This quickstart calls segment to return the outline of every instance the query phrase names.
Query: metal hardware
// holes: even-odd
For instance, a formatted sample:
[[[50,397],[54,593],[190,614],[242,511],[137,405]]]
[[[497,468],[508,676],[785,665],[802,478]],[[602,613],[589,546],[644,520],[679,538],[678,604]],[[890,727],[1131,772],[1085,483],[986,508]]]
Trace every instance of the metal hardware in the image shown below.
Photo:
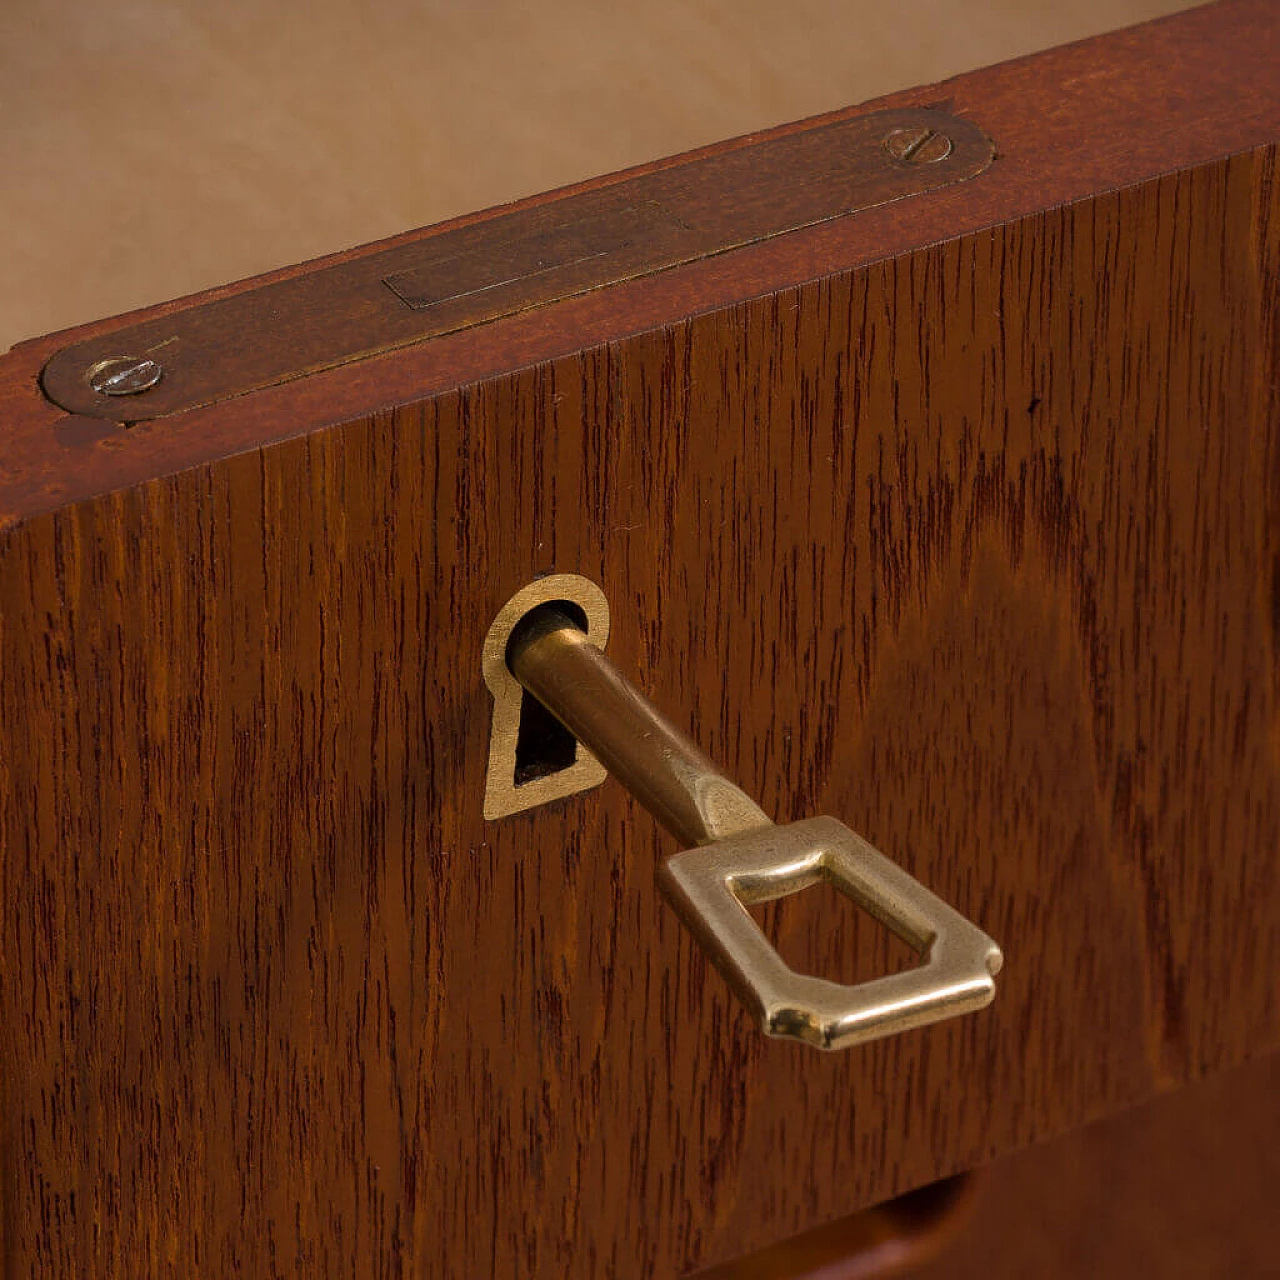
[[[152,352],[164,346],[164,380],[128,408],[130,422],[178,413],[661,272],[975,177],[992,165],[994,145],[977,124],[937,108],[910,107],[866,114],[725,148],[513,211],[497,213],[271,283],[256,286],[76,342],[52,355],[40,378],[46,397],[71,413],[118,420],[122,413],[116,394],[85,379],[87,370],[123,352]],[[949,138],[945,158],[923,147],[904,162],[885,151],[883,140],[897,132]]]
[[[669,858],[659,872],[660,882],[674,906],[768,1035],[795,1038],[824,1049],[844,1048],[979,1009],[991,1002],[1003,956],[995,942],[836,819],[822,817],[747,834]],[[849,987],[790,970],[744,908],[795,892],[825,879],[879,919],[922,956],[919,967]]]
[[[997,943],[834,818],[822,817],[779,827],[638,692],[564,611],[548,605],[532,613],[511,630],[505,658],[517,681],[559,719],[668,831],[695,848],[669,858],[659,871],[659,883],[670,901],[767,1035],[797,1039],[823,1049],[844,1048],[981,1008],[992,1001],[1002,955]],[[769,943],[745,908],[801,890],[824,879],[866,909],[922,955],[919,967],[852,987],[792,971]]]
[[[518,781],[518,749],[524,691],[508,667],[507,655],[513,629],[532,611],[551,602],[562,602],[579,611],[586,625],[586,638],[601,649],[607,642],[610,624],[608,604],[601,589],[587,578],[572,574],[555,574],[537,580],[516,593],[498,613],[482,646],[482,674],[494,700],[483,812],[486,819],[496,819],[588,790],[604,781],[607,770],[588,749],[579,744],[572,763],[556,771]]]
[[[150,390],[161,381],[163,370],[160,364],[148,357],[120,356],[101,360],[91,366],[86,375],[87,382],[94,392],[100,395],[111,397],[135,395]]]
[[[912,127],[894,130],[884,138],[883,145],[887,153],[895,160],[905,164],[916,165],[932,164],[946,159],[953,151],[953,142],[949,136],[930,127]]]
[[[668,831],[687,844],[706,845],[738,834],[772,826],[768,816],[629,684],[583,631],[556,608],[545,608],[535,612],[513,631],[507,657],[516,680],[556,716]]]

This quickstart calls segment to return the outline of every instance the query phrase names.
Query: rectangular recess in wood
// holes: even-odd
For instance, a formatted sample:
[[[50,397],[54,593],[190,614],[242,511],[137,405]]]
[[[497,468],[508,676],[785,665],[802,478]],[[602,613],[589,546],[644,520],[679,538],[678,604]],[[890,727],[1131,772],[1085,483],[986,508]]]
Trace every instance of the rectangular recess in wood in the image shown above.
[[[881,111],[665,167],[592,190],[443,231],[429,237],[91,338],[58,351],[45,367],[41,380],[48,398],[71,412],[113,420],[143,421],[211,403],[756,243],[813,225],[971,178],[991,166],[994,145],[977,125],[934,106]],[[154,354],[165,370],[157,385],[135,396],[101,394],[90,385],[90,371],[107,359]],[[885,143],[892,136],[945,140],[928,152],[909,150],[895,158]]]

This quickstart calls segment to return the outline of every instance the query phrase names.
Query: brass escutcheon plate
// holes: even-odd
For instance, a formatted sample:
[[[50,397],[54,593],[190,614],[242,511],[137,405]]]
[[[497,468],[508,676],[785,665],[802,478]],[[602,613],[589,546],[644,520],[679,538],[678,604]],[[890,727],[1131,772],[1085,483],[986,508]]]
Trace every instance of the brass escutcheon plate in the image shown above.
[[[604,767],[580,741],[572,765],[517,785],[516,780],[517,747],[523,698],[527,695],[507,666],[507,649],[514,627],[538,605],[565,600],[582,612],[590,642],[603,650],[610,630],[609,606],[603,592],[593,581],[576,574],[557,574],[538,579],[517,591],[498,613],[483,642],[481,662],[483,679],[493,697],[493,707],[489,757],[483,804],[483,816],[491,821],[597,787],[608,776]]]

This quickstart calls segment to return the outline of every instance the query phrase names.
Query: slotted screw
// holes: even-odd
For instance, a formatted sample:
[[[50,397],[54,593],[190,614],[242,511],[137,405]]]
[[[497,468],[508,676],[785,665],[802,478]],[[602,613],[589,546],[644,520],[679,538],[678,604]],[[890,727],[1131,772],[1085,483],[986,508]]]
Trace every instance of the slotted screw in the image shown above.
[[[120,356],[99,361],[90,368],[86,376],[90,387],[98,394],[109,396],[123,396],[139,394],[153,388],[163,377],[163,368],[159,363],[147,357]]]
[[[916,165],[934,163],[946,158],[952,153],[953,143],[948,136],[926,126],[916,126],[894,130],[884,138],[882,145],[891,158],[901,163]]]

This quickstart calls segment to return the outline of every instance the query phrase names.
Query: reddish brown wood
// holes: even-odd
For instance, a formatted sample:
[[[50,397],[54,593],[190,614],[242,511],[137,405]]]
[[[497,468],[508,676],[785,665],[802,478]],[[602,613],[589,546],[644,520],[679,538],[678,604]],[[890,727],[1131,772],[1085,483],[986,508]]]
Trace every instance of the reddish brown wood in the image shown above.
[[[966,199],[944,192],[674,273],[130,432],[54,417],[29,381],[51,346],[25,344],[3,363],[7,526],[0,540],[0,998],[4,1021],[4,1257],[9,1274],[665,1276],[733,1258],[1280,1045],[1280,714],[1280,471],[1276,404],[1277,288],[1275,10],[1250,4],[1199,13],[948,85],[1011,149]],[[670,846],[615,787],[495,824],[480,817],[489,715],[479,645],[498,606],[535,574],[554,568],[599,580],[614,607],[610,655],[780,818],[836,813],[998,938],[1008,958],[996,1005],[980,1015],[830,1058],[758,1037],[657,896],[652,868]],[[797,940],[811,954],[867,964],[880,943],[851,919]],[[1164,111],[1159,140],[1116,144],[1115,113]]]
[[[1000,142],[1001,156],[979,183],[912,199],[552,307],[544,308],[247,397],[231,412],[203,408],[123,432],[64,414],[39,396],[38,373],[53,352],[73,340],[171,311],[183,300],[21,344],[0,364],[0,523],[283,440],[581,351],[678,323],[689,315],[772,295],[804,281],[861,268],[912,249],[1272,142],[1280,132],[1280,90],[1273,70],[1280,60],[1280,22],[1270,0],[1244,0],[1199,9],[762,134],[753,135],[567,189],[578,192],[869,111],[946,101],[955,113],[970,116]],[[450,230],[503,212],[497,209],[199,295],[214,298]],[[529,208],[564,196],[555,191],[508,208]]]
[[[923,1266],[947,1250],[969,1221],[986,1185],[986,1173],[955,1175],[752,1254],[699,1273],[696,1280],[887,1280]]]
[[[1148,1274],[1176,1280],[1230,1277],[1234,1280],[1270,1280],[1280,1256],[1280,1230],[1274,1210],[1280,1175],[1280,1058],[1271,1057],[1206,1085],[1086,1129],[1050,1145],[1008,1159],[995,1168],[971,1218],[949,1249],[933,1265],[905,1273],[909,1280],[988,1280],[992,1277],[1034,1275],[1045,1280],[1072,1280],[1085,1275],[1102,1280],[1124,1280]]]
[[[1271,1056],[1216,1080],[1009,1157],[973,1181],[938,1183],[698,1276],[698,1280],[981,1280],[1030,1276],[1045,1280],[1126,1280],[1148,1274],[1179,1280],[1221,1276],[1239,1280],[1262,1280],[1274,1276],[1280,1233],[1274,1210],[1280,1159],[1280,1056]]]

